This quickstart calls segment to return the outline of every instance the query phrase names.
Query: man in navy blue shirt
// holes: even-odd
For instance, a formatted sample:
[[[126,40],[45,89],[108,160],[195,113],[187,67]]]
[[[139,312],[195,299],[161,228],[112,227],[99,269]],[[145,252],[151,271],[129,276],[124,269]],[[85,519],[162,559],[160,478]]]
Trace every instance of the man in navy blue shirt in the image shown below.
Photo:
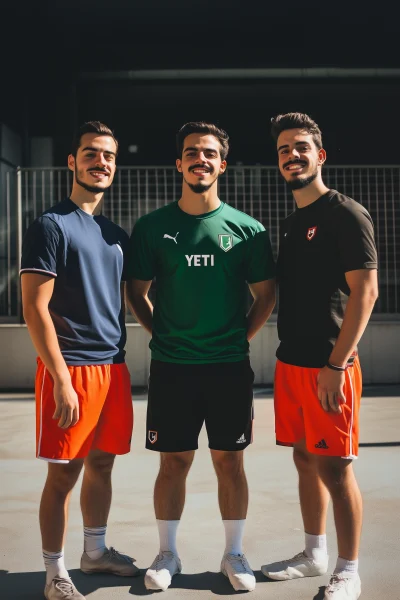
[[[129,453],[133,423],[130,376],[124,361],[126,334],[124,320],[124,258],[128,236],[122,229],[100,214],[104,191],[111,185],[115,174],[118,143],[110,129],[102,123],[95,121],[84,124],[77,132],[67,163],[74,176],[71,196],[47,211],[30,226],[24,238],[21,269],[21,279],[24,317],[38,355],[38,365],[36,377],[36,429],[37,457],[48,462],[48,474],[40,505],[40,521],[46,576],[45,597],[49,600],[80,600],[84,598],[75,588],[65,567],[63,551],[70,494],[84,465],[81,499],[84,528],[84,550],[81,560],[81,568],[85,573],[106,572],[131,577],[140,573],[131,558],[105,545],[106,526],[111,502],[111,474],[115,455]]]

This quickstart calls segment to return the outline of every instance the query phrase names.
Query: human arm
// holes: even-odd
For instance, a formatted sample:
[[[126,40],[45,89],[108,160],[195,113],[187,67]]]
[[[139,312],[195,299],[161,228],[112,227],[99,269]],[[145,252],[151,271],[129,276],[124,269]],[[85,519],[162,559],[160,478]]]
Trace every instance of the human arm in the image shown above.
[[[252,339],[269,318],[275,305],[276,295],[276,288],[275,279],[266,280],[248,285],[253,298],[253,303],[247,315],[247,338],[249,342]]]
[[[128,305],[132,313],[140,324],[152,335],[153,306],[148,296],[152,281],[146,281],[135,279],[130,279],[126,284],[126,296]]]
[[[78,397],[72,385],[70,373],[60,350],[56,332],[49,310],[49,304],[54,288],[54,277],[24,271],[21,276],[21,282],[23,309],[23,314],[33,343],[37,352],[53,379],[54,383],[54,389],[55,411],[53,415],[53,419],[59,419],[58,426],[65,429],[76,424],[79,419],[79,408]]]
[[[341,330],[328,361],[332,365],[343,368],[345,367],[349,358],[363,334],[370,318],[375,303],[378,296],[377,269],[362,269],[348,272],[345,275],[350,292]],[[327,411],[331,410],[338,413],[342,412],[340,404],[345,403],[344,391],[345,375],[344,371],[336,371],[326,366],[320,372],[318,378],[318,397],[324,410]]]

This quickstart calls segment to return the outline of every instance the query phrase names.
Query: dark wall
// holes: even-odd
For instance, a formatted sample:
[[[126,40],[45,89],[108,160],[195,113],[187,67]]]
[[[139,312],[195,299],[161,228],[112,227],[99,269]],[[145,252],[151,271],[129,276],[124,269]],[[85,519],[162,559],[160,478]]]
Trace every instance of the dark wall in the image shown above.
[[[113,126],[121,146],[119,164],[172,164],[175,159],[175,133],[182,124],[191,120],[208,120],[216,123],[228,131],[231,141],[230,162],[248,164],[275,164],[275,149],[270,134],[270,118],[280,112],[295,111],[308,112],[322,128],[329,163],[334,164],[397,164],[400,159],[397,146],[399,127],[397,114],[400,103],[400,81],[385,82],[375,81],[342,81],[332,80],[251,81],[151,82],[142,83],[114,81],[82,82],[77,89],[77,108],[78,120],[100,119]],[[58,163],[64,159],[65,149],[59,144],[57,150]],[[127,147],[136,143],[139,147],[138,154],[130,154]]]

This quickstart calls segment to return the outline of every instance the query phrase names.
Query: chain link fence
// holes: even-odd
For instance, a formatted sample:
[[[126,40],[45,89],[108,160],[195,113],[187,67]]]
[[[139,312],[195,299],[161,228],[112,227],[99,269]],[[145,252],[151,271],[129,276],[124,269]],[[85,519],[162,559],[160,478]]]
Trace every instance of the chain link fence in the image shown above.
[[[43,168],[1,171],[0,186],[0,213],[1,223],[0,254],[0,316],[3,320],[19,318],[20,314],[18,275],[21,239],[29,224],[45,210],[69,195],[72,183],[72,173],[66,168]],[[380,297],[374,309],[375,313],[382,315],[400,315],[400,166],[325,166],[324,171],[324,181],[326,185],[352,197],[366,207],[374,221],[379,257]],[[269,232],[275,255],[279,244],[279,224],[294,208],[293,196],[281,177],[276,167],[252,166],[231,166],[219,181],[219,195],[224,201],[261,221]],[[136,220],[141,216],[179,198],[181,191],[181,176],[174,167],[150,167],[119,167],[112,186],[105,195],[103,213],[130,233]]]

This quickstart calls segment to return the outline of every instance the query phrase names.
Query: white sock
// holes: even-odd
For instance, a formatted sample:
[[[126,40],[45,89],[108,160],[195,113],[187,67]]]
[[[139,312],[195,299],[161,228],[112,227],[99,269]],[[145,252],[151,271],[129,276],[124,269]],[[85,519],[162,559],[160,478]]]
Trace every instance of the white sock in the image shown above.
[[[242,544],[245,522],[245,518],[240,520],[223,520],[225,531],[226,544],[224,554],[228,553],[237,555],[243,553],[242,548]]]
[[[333,574],[338,574],[342,575],[346,577],[353,577],[357,575],[358,571],[358,559],[354,560],[350,560],[344,559],[339,556],[337,560],[336,567]]]
[[[50,552],[43,549],[42,551],[43,555],[44,562],[46,570],[46,584],[50,584],[52,580],[56,577],[60,577],[64,578],[69,579],[69,575],[64,562],[64,550],[57,552]]]
[[[104,553],[107,548],[105,542],[105,540],[107,525],[98,527],[89,528],[91,527],[84,527],[84,551],[90,558],[94,560],[100,558]]]
[[[318,535],[314,535],[305,533],[305,552],[306,556],[312,559],[317,561],[326,557],[327,553],[327,547],[326,534]]]
[[[157,524],[159,533],[160,545],[160,551],[169,551],[173,553],[178,556],[178,553],[176,545],[176,540],[177,530],[180,520],[161,520],[157,519]]]

